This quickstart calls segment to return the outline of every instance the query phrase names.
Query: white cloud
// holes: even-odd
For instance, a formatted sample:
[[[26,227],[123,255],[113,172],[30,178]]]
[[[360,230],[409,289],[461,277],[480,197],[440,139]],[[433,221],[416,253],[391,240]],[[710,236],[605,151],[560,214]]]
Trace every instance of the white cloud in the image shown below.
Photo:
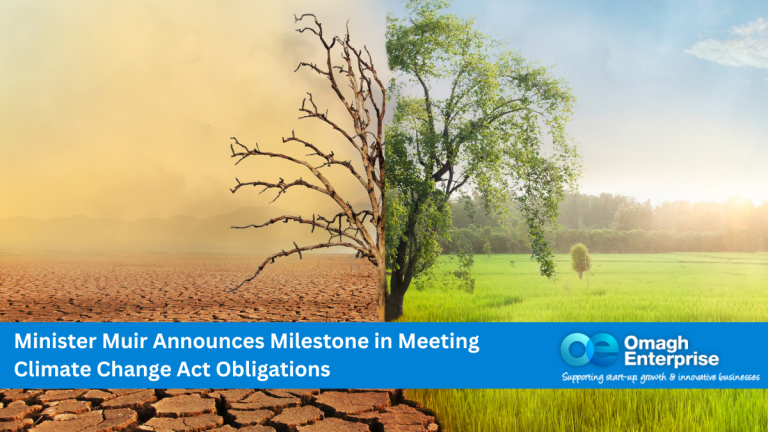
[[[744,25],[732,27],[731,32],[741,36],[748,37],[754,34],[764,36],[768,36],[768,21],[764,21],[762,18],[758,18],[757,20]]]
[[[722,41],[713,39],[709,39],[695,43],[690,49],[683,51],[699,58],[715,62],[722,65],[738,67],[745,66],[768,69],[768,21],[759,18],[755,21],[732,27],[729,32],[736,36],[731,39]]]

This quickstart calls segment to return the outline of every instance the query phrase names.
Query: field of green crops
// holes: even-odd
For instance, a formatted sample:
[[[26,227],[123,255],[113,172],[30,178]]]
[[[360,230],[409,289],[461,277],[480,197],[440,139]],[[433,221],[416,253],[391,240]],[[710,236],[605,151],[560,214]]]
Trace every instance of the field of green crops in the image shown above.
[[[443,285],[442,279],[420,291],[411,288],[406,296],[404,321],[542,321],[546,322],[609,321],[768,321],[768,252],[753,254],[725,253],[625,254],[594,254],[589,283],[570,270],[568,255],[557,255],[559,277],[554,281],[539,276],[537,266],[525,255],[476,255],[473,272],[476,282],[474,294]],[[450,432],[498,431],[768,431],[768,392],[761,390],[408,390],[408,396],[435,412],[443,430]],[[437,276],[451,267],[451,260],[445,256]]]

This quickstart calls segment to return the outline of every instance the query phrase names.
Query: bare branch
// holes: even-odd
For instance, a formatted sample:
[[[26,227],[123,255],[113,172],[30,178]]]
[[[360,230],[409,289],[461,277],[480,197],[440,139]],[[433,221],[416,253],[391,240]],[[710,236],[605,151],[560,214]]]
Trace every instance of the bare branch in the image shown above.
[[[312,232],[314,232],[314,228],[316,227],[346,238],[357,243],[362,246],[366,246],[363,241],[355,236],[347,233],[347,230],[352,230],[352,228],[348,228],[345,230],[339,230],[329,225],[338,217],[341,216],[346,216],[342,213],[340,213],[330,221],[328,221],[321,216],[316,220],[315,215],[313,215],[313,220],[303,219],[299,216],[293,216],[285,215],[274,218],[262,224],[253,224],[242,226],[232,226],[231,229],[237,229],[260,228],[275,224],[282,221],[286,223],[290,221],[296,222],[302,224],[310,225],[313,227]],[[360,221],[364,221],[366,214],[362,213],[364,218]],[[317,220],[325,222],[324,224],[317,222]]]
[[[235,165],[252,156],[263,156],[280,159],[305,168],[319,181],[307,181],[302,178],[288,182],[281,178],[277,182],[260,179],[245,182],[236,177],[237,184],[229,190],[234,193],[244,186],[260,187],[259,194],[273,189],[277,193],[272,202],[295,187],[327,195],[338,205],[339,213],[329,218],[314,214],[311,220],[296,216],[281,216],[260,224],[232,227],[236,229],[260,228],[281,222],[293,222],[323,230],[330,236],[327,242],[301,247],[294,242],[294,249],[273,254],[261,264],[256,272],[235,289],[253,280],[275,258],[296,254],[302,258],[302,252],[329,247],[345,247],[355,249],[357,257],[363,257],[379,267],[379,274],[384,275],[384,199],[385,195],[384,124],[386,101],[386,88],[378,76],[369,49],[359,50],[352,45],[348,29],[343,37],[326,37],[321,24],[313,13],[294,16],[295,23],[304,22],[310,24],[295,30],[319,39],[325,51],[325,64],[300,62],[295,71],[306,68],[326,78],[337,99],[343,106],[351,123],[329,118],[329,109],[319,107],[311,93],[302,101],[299,119],[316,119],[343,136],[343,143],[355,149],[357,160],[345,160],[331,151],[323,150],[311,140],[300,138],[292,132],[290,137],[283,137],[282,143],[297,142],[310,151],[302,158],[275,151],[262,151],[256,143],[251,149],[234,138],[230,145],[231,157],[237,159]],[[361,185],[367,194],[370,209],[357,210],[337,192],[334,186],[324,174],[325,168],[337,165],[342,167]],[[378,292],[379,314],[383,320],[383,305],[386,294],[386,280],[380,275]],[[347,81],[339,85],[338,77],[345,77]]]
[[[300,252],[333,247],[344,247],[354,249],[363,257],[370,257],[366,250],[349,243],[341,242],[329,243],[323,243],[309,246],[301,247],[296,246],[296,248],[288,251],[282,251],[269,256],[268,258],[264,260],[255,273],[249,278],[244,280],[236,287],[231,290],[227,291],[229,293],[235,291],[256,278],[261,271],[270,263],[274,263],[275,259],[288,256],[295,254],[300,254]]]

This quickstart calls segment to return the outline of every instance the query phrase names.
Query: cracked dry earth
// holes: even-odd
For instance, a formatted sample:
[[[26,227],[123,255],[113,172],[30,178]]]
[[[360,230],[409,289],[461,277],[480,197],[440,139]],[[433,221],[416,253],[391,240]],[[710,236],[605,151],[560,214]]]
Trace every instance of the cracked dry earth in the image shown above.
[[[279,261],[258,277],[251,286],[231,294],[224,293],[252,274],[261,261],[258,257],[246,257],[194,255],[103,254],[99,255],[0,255],[0,321],[11,322],[36,321],[182,321],[375,321],[376,273],[369,263],[346,256],[317,255]],[[184,431],[305,432],[422,432],[439,430],[434,417],[424,414],[414,402],[405,400],[400,390],[171,390],[121,389],[39,390],[0,390],[0,432],[21,431],[50,432]]]
[[[264,321],[283,322],[318,321],[347,322],[376,320],[376,276],[374,267],[365,260],[356,260],[350,255],[307,255],[304,259],[284,258],[270,265],[250,284],[232,293],[226,293],[252,274],[264,258],[251,256],[137,254],[95,254],[91,255],[0,255],[0,321],[9,322],[37,321],[107,321],[124,322],[147,321],[214,322],[219,321]]]
[[[110,389],[98,390],[79,389],[75,390],[1,390],[0,432],[28,431],[33,432],[105,432],[134,431],[179,432],[183,431],[304,432],[428,432],[439,431],[434,417],[414,408],[414,403],[404,399],[400,390],[322,390],[314,389],[264,390],[252,389],[214,390],[207,389],[175,390]]]

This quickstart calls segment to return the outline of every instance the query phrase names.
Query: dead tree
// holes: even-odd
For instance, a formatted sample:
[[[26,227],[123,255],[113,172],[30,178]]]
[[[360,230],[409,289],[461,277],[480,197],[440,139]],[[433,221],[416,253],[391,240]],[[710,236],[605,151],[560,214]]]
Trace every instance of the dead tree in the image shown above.
[[[287,182],[281,177],[277,182],[259,181],[243,182],[236,178],[237,185],[231,189],[232,194],[245,186],[262,187],[261,193],[274,189],[278,192],[273,202],[291,188],[298,187],[330,197],[338,205],[338,213],[326,216],[313,214],[311,218],[299,216],[285,215],[270,220],[264,223],[232,228],[239,229],[260,228],[281,222],[291,222],[311,226],[312,232],[320,228],[330,236],[327,242],[304,246],[293,243],[294,248],[273,254],[260,265],[254,274],[232,290],[238,289],[258,276],[263,269],[277,258],[298,254],[302,258],[302,252],[324,248],[341,247],[355,250],[358,258],[367,259],[378,268],[378,317],[383,322],[386,292],[384,202],[384,118],[386,103],[385,87],[378,76],[367,48],[360,50],[353,47],[348,30],[343,38],[335,36],[329,40],[324,36],[322,26],[313,13],[295,17],[295,23],[311,16],[315,25],[297,29],[301,33],[308,32],[316,36],[326,52],[326,65],[301,62],[295,71],[306,67],[327,79],[333,92],[343,106],[352,126],[343,127],[340,121],[332,119],[328,112],[319,110],[311,94],[302,102],[300,119],[315,119],[336,131],[340,142],[354,149],[362,164],[362,170],[356,169],[351,160],[342,160],[331,151],[326,153],[310,141],[298,137],[293,133],[281,141],[286,145],[299,145],[309,150],[305,158],[296,158],[280,152],[262,151],[256,143],[253,148],[246,147],[233,137],[232,158],[238,158],[236,165],[246,158],[255,156],[281,159],[303,167],[313,178],[311,182],[301,178]],[[366,193],[370,206],[365,209],[356,209],[340,195],[324,173],[328,169],[337,166],[343,168],[352,182],[359,183]],[[340,65],[333,65],[331,53],[339,51],[341,59]]]

